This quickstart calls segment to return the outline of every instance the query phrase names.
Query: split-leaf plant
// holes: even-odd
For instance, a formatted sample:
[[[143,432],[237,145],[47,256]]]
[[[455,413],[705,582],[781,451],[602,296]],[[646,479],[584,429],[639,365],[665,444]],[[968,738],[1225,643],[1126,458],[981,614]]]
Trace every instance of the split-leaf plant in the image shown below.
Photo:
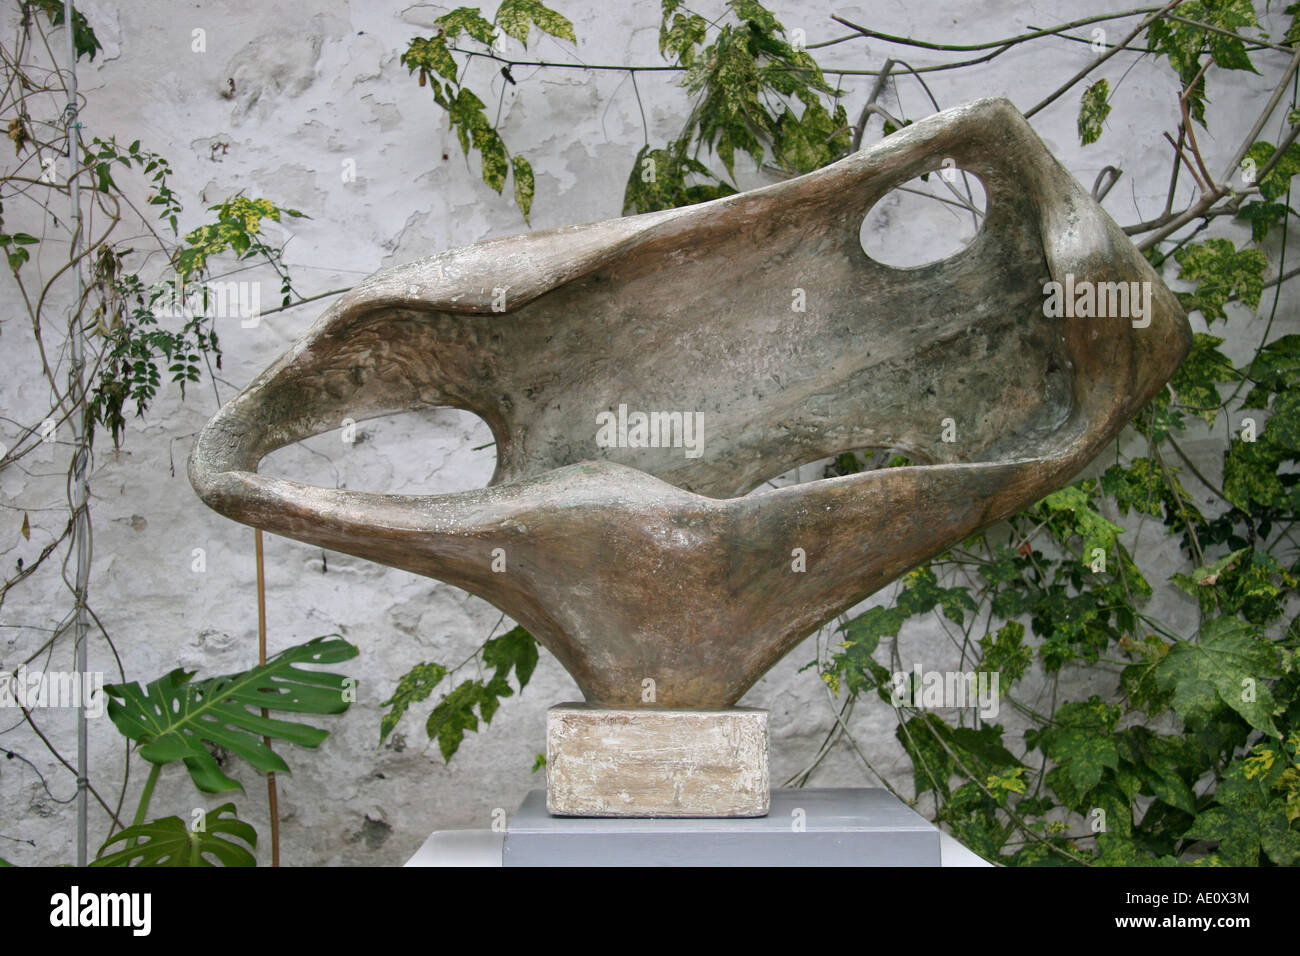
[[[271,740],[314,749],[328,737],[328,732],[295,719],[269,716],[270,710],[284,715],[330,715],[344,712],[355,698],[355,681],[345,676],[299,666],[331,664],[357,657],[357,648],[335,635],[291,647],[258,666],[239,673],[194,682],[194,673],[178,668],[142,688],[136,682],[105,687],[108,714],[122,735],[133,742],[151,767],[131,825],[108,838],[92,866],[164,865],[168,866],[255,865],[256,832],[252,826],[238,819],[235,804],[228,802],[210,812],[197,807],[187,822],[176,816],[147,820],[154,789],[164,767],[180,761],[199,792],[215,794],[244,789],[221,765],[231,756],[239,756],[260,773],[288,773],[289,765],[270,745]]]

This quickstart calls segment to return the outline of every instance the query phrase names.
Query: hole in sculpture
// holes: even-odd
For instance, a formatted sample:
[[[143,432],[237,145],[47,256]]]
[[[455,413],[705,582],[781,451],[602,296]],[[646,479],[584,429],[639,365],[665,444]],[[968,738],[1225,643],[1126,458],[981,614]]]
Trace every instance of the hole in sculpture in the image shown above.
[[[917,178],[898,186],[875,202],[863,220],[860,232],[860,242],[864,252],[876,262],[896,268],[917,268],[949,258],[969,245],[982,225],[986,206],[985,190],[977,175],[951,166],[929,173],[925,179]]]
[[[472,412],[448,407],[434,407],[342,424],[337,428],[274,451],[262,461],[259,472],[326,488],[342,488],[379,493],[420,495],[454,493],[487,487],[494,471],[497,459],[493,436],[486,422]]]

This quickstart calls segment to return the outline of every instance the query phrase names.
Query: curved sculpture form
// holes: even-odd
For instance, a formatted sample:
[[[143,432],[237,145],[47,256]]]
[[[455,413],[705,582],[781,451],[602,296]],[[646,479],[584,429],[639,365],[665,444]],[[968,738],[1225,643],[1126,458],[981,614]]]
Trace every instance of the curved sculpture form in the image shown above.
[[[245,524],[446,581],[487,599],[534,634],[572,674],[591,704],[639,707],[643,678],[656,680],[658,707],[721,708],[732,704],[807,634],[919,563],[1064,485],[1104,447],[1170,376],[1190,348],[1191,330],[1174,297],[1116,224],[1051,155],[1010,102],[983,100],[924,119],[825,169],[784,183],[696,206],[482,242],[378,273],[336,302],[299,342],[211,419],[189,460],[191,482],[210,507]],[[431,405],[456,406],[481,415],[494,433],[499,460],[490,487],[454,495],[398,496],[313,487],[256,473],[259,461],[276,448],[355,420]],[[859,244],[860,222],[874,202],[905,181],[938,169],[946,158],[981,178],[987,197],[987,216],[971,245],[951,258],[917,269],[888,268],[868,258]],[[599,447],[597,414],[632,409],[703,413],[702,455],[680,448]],[[1150,309],[1139,319],[1046,317],[1047,283],[1148,283]],[[836,453],[872,447],[899,449],[920,465],[851,475],[738,497],[789,469]],[[807,572],[791,570],[795,547],[807,554]],[[507,554],[506,574],[491,569],[497,547]],[[955,420],[956,441],[942,441],[943,419]],[[791,311],[796,287],[806,294],[806,312]]]

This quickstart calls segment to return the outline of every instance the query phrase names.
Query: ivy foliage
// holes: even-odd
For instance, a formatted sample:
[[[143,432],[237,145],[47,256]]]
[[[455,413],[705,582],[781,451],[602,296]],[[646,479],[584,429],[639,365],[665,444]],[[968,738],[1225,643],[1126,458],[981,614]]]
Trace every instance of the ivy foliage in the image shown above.
[[[136,417],[143,417],[162,385],[164,373],[184,397],[186,386],[200,381],[204,366],[221,368],[221,353],[209,285],[209,261],[219,256],[268,264],[280,279],[281,304],[288,305],[294,294],[291,278],[282,258],[282,246],[262,233],[263,222],[280,223],[286,218],[305,218],[304,214],[264,199],[236,196],[208,208],[216,219],[192,229],[167,249],[173,275],[148,284],[134,267],[136,248],[117,243],[100,242],[92,251],[88,300],[94,304],[83,327],[99,357],[87,392],[86,411],[88,423],[105,428],[119,448],[132,405]],[[155,209],[157,218],[175,238],[183,205],[168,181],[173,171],[166,157],[142,147],[139,139],[123,147],[114,137],[83,143],[82,162],[97,192],[118,199],[124,194],[116,176],[136,173],[148,190],[147,204]],[[8,233],[4,227],[4,208],[0,203],[0,247],[16,280],[41,240],[24,232]]]
[[[1258,72],[1248,54],[1246,40],[1239,31],[1245,28],[1259,28],[1251,0],[1188,0],[1177,7],[1176,18],[1158,18],[1147,29],[1147,39],[1152,50],[1165,58],[1178,75],[1184,89],[1189,91],[1187,99],[1190,115],[1199,125],[1205,126],[1206,82],[1202,67],[1207,54],[1214,66],[1224,70]]]
[[[1249,41],[1267,38],[1260,31],[1260,26],[1251,0],[1185,0],[1167,15],[1157,18],[1146,28],[1148,50],[1165,59],[1177,74],[1187,95],[1187,110],[1193,120],[1204,128],[1207,97],[1205,61],[1222,70],[1259,73],[1249,55]],[[1095,82],[1084,94],[1078,118],[1078,128],[1083,146],[1095,142],[1101,132],[1101,125],[1109,111],[1109,85],[1105,79]],[[1294,4],[1285,11],[1293,15],[1300,6]],[[1288,42],[1296,42],[1289,37],[1298,28],[1293,24],[1288,33]]]
[[[488,725],[499,708],[501,699],[513,696],[514,691],[508,679],[512,670],[520,692],[527,685],[538,663],[537,641],[523,628],[516,626],[505,634],[485,642],[471,658],[453,669],[431,661],[419,664],[401,678],[392,696],[381,704],[390,710],[381,718],[380,741],[384,741],[397,726],[408,708],[427,699],[444,679],[473,663],[478,671],[478,676],[463,680],[441,698],[428,716],[425,726],[428,739],[437,741],[444,760],[449,762],[463,742],[465,733],[479,730],[479,720]],[[493,670],[490,678],[482,676],[485,669]]]
[[[898,739],[913,762],[915,793],[935,800],[935,816],[978,853],[1008,864],[1168,865],[1172,864],[1293,865],[1300,861],[1300,672],[1298,668],[1300,548],[1289,533],[1300,507],[1300,336],[1286,333],[1267,340],[1243,362],[1234,363],[1222,349],[1225,338],[1200,332],[1187,360],[1134,424],[1147,441],[1146,454],[1118,458],[1098,479],[1081,480],[906,576],[892,604],[872,608],[840,625],[846,640],[819,662],[823,680],[838,694],[874,691],[899,712]],[[919,613],[940,613],[961,631],[964,665],[1000,676],[1000,696],[1033,724],[1020,745],[1000,726],[966,712],[951,722],[944,713],[899,704],[888,691],[894,674],[880,659],[896,652],[903,627]],[[1231,311],[1260,309],[1271,264],[1258,244],[1212,238],[1181,243],[1173,252],[1184,306],[1209,322],[1228,322]],[[1061,701],[1048,713],[1019,698],[1022,680],[1081,667],[1119,670],[1113,695]],[[1177,542],[1188,565],[1162,583],[1149,581],[1124,544],[1135,522],[1158,522]],[[1186,489],[1180,440],[1206,427],[1236,430],[1224,452],[1222,486],[1195,473],[1192,479],[1216,496],[1195,500]],[[1201,624],[1189,635],[1149,615],[1145,607],[1156,586],[1179,589],[1193,601]],[[949,598],[930,607],[916,599],[918,581]],[[979,611],[963,618],[948,611],[967,596]]]
[[[455,45],[462,37],[485,48],[493,56],[499,40],[498,30],[525,46],[534,27],[541,33],[577,44],[571,21],[537,0],[502,0],[492,22],[484,18],[479,7],[458,7],[435,21],[438,31],[431,36],[413,38],[399,61],[418,77],[419,86],[430,88],[436,103],[445,111],[466,157],[476,151],[480,157],[482,181],[501,194],[508,175],[513,174],[515,203],[528,222],[534,194],[534,180],[531,166],[521,154],[510,155],[495,122],[488,119],[484,102],[462,82],[464,74],[452,53],[462,51]],[[503,85],[516,83],[507,66],[502,69]]]
[[[1108,80],[1103,77],[1087,88],[1082,97],[1082,103],[1077,122],[1081,143],[1086,146],[1098,140],[1102,132],[1103,124],[1112,109],[1109,102],[1110,89]]]
[[[221,353],[210,281],[209,261],[225,254],[242,261],[263,261],[279,275],[282,305],[289,305],[293,295],[291,278],[281,259],[282,247],[262,232],[263,222],[281,223],[285,217],[304,218],[303,212],[278,206],[266,199],[236,196],[208,208],[217,218],[188,232],[172,252],[173,276],[148,285],[128,264],[131,250],[101,245],[93,259],[92,290],[97,300],[87,329],[100,340],[102,358],[87,398],[89,419],[109,431],[115,447],[120,446],[129,406],[142,418],[161,386],[164,371],[184,397],[186,385],[199,382],[205,365],[221,367]],[[154,180],[151,203],[161,207],[159,216],[175,230],[181,204],[165,182],[170,169],[164,158],[140,149],[138,140],[125,150],[113,143],[96,140],[95,164],[101,191],[117,190],[111,176],[112,164],[139,169]]]
[[[671,62],[686,68],[682,83],[694,104],[683,134],[661,147],[644,146],[636,156],[624,194],[624,214],[642,213],[697,203],[735,193],[735,156],[744,152],[760,167],[770,161],[781,175],[809,173],[847,155],[851,147],[851,129],[837,90],[830,87],[812,56],[788,42],[786,30],[768,10],[755,0],[727,0],[728,18],[711,23],[676,0],[662,0],[659,50]],[[704,161],[711,158],[722,164],[722,174]]]
[[[74,6],[72,11],[74,52],[78,61],[84,56],[93,61],[96,53],[102,52],[102,46],[83,13]],[[63,0],[20,0],[24,16],[30,16],[33,10],[43,13],[51,25],[56,27],[64,24],[65,6]]]

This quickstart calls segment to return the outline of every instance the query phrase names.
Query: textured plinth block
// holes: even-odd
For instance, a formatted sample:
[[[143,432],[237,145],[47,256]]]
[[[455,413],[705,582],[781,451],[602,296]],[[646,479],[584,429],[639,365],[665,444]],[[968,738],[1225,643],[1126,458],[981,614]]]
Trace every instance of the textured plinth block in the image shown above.
[[[792,789],[771,791],[769,816],[761,818],[709,819],[603,819],[554,817],[546,812],[544,793],[532,790],[507,826],[502,859],[506,866],[942,866],[940,833],[934,826],[884,789]]]
[[[757,817],[769,812],[769,791],[767,711],[736,707],[711,711],[600,708],[583,704],[560,704],[547,711],[547,809],[554,815],[602,817]]]

